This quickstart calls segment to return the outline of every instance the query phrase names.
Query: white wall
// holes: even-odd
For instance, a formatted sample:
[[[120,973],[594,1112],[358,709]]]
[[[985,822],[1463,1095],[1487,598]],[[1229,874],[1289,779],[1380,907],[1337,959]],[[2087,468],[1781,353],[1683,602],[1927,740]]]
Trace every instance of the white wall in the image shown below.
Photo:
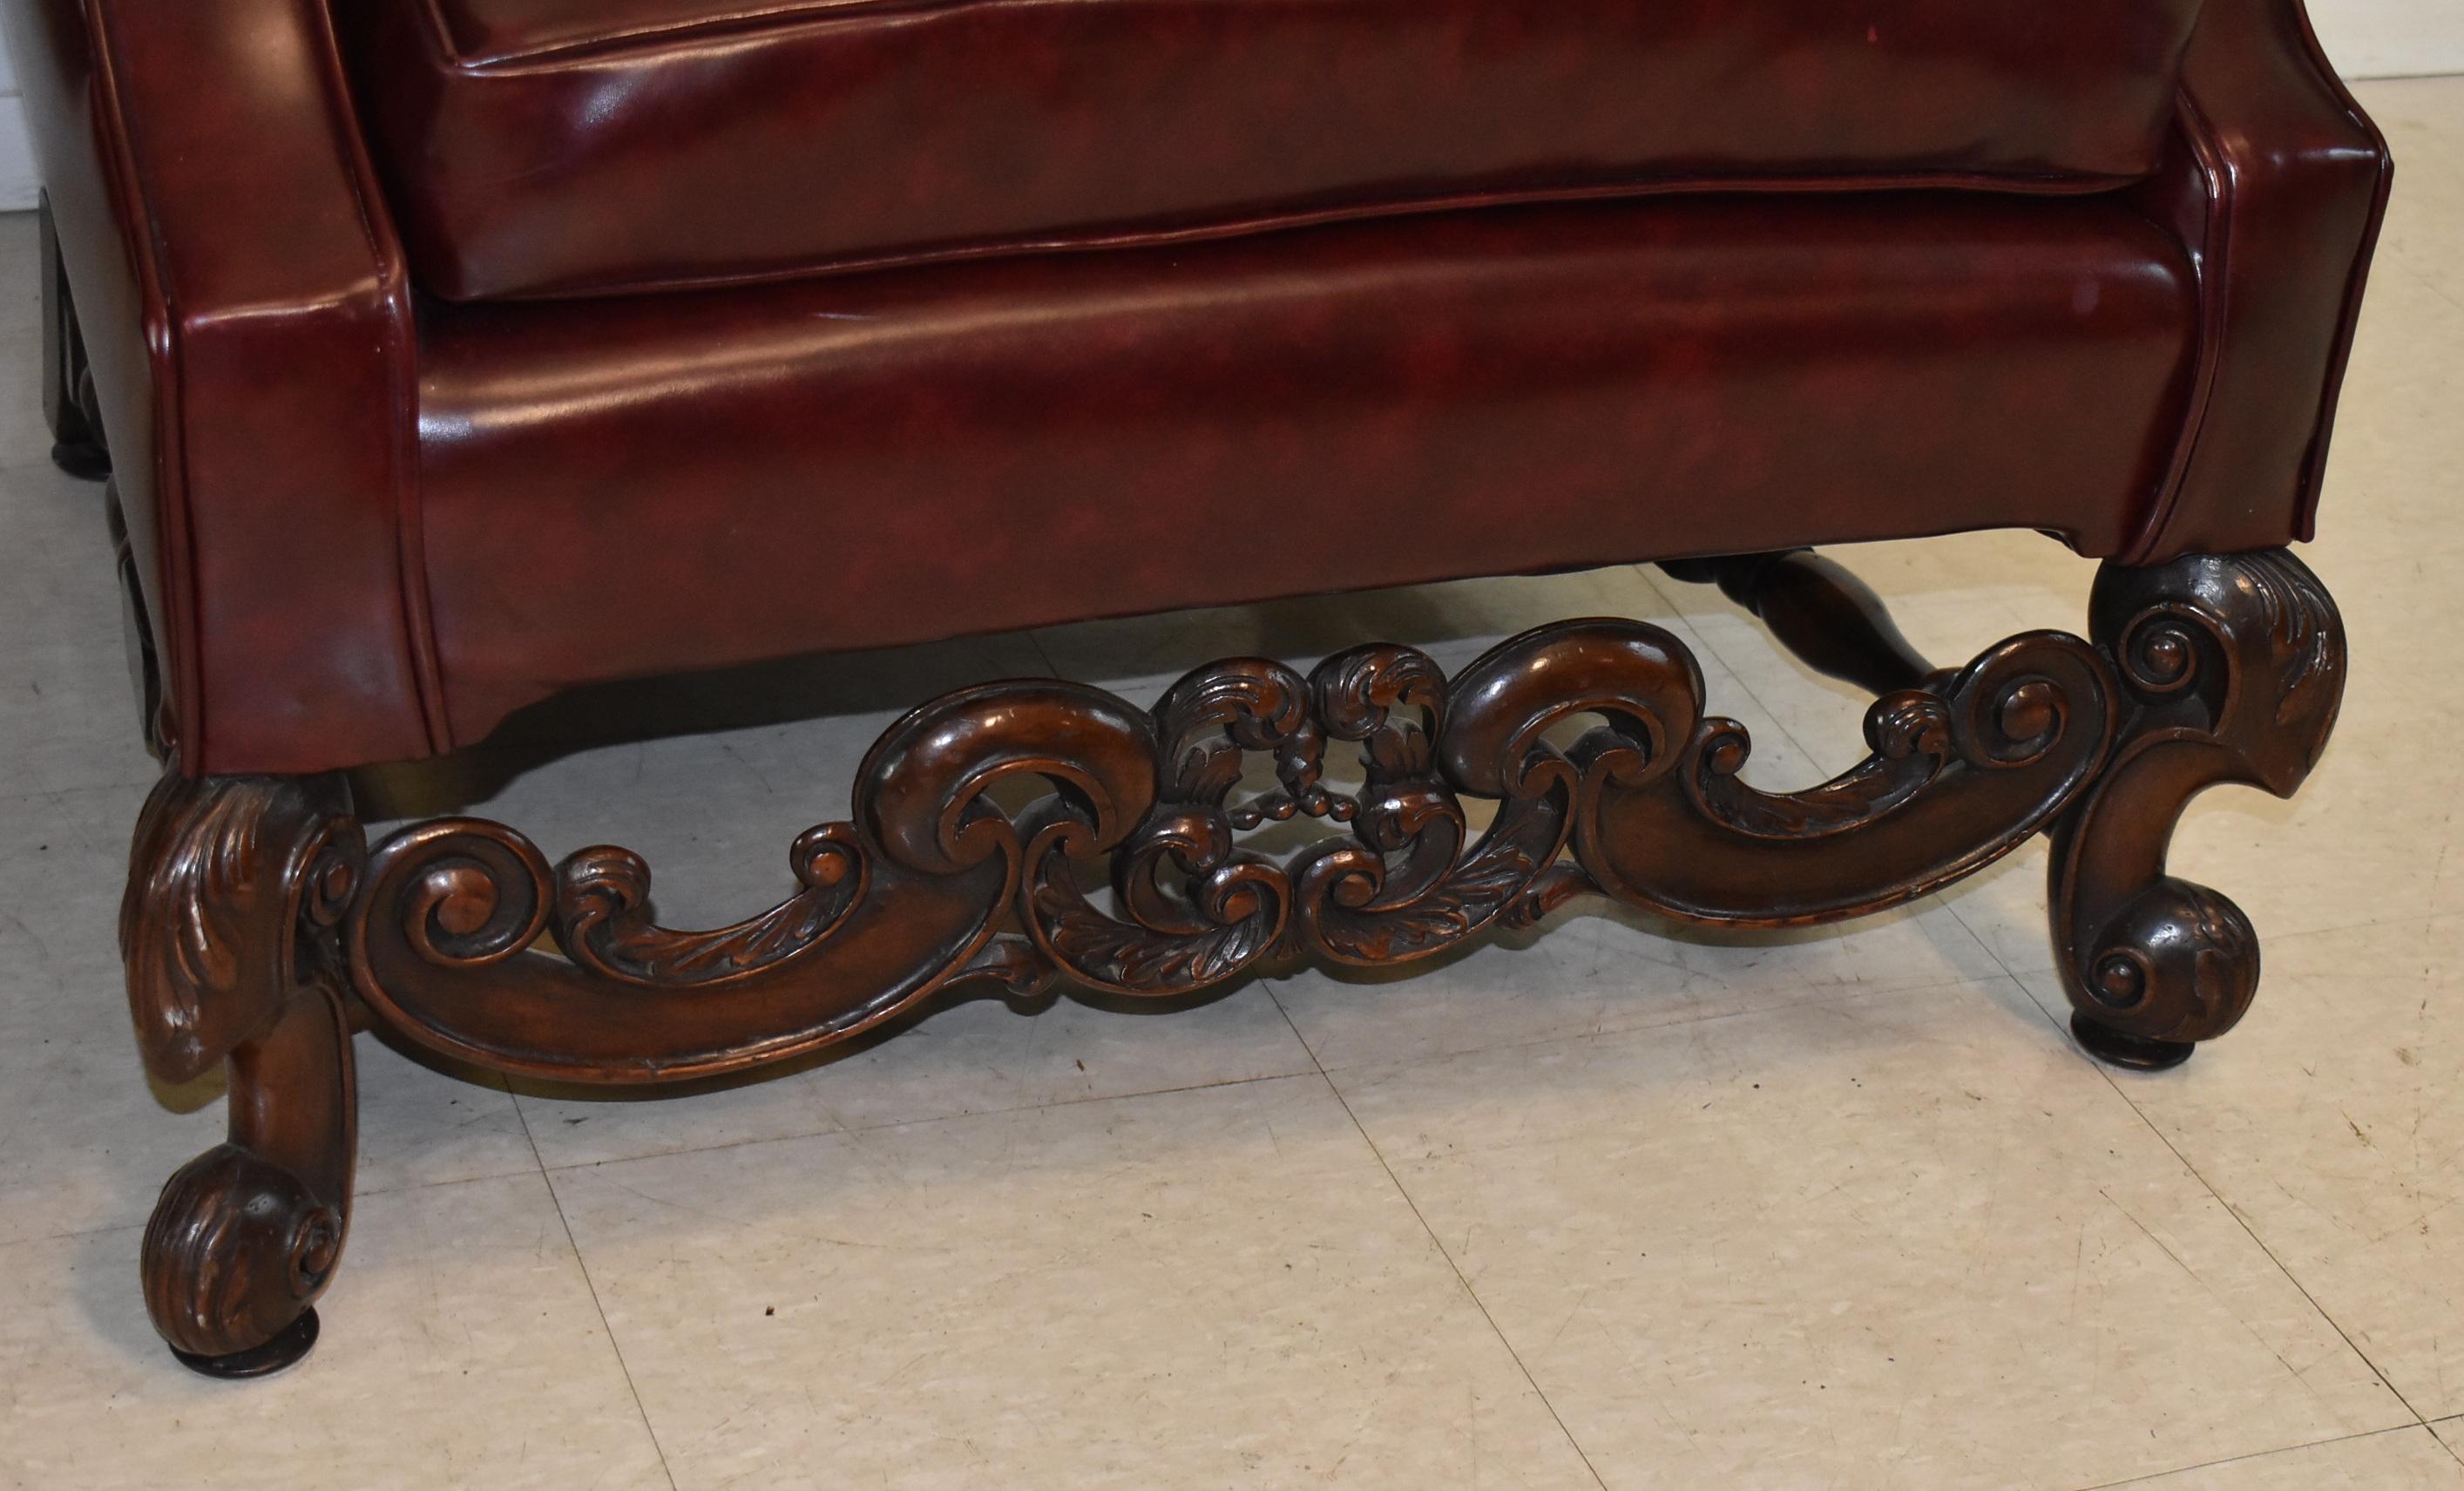
[[[2464,72],[2464,5],[2455,0],[2308,0],[2314,26],[2330,59],[2346,77],[2398,77]]]
[[[2456,0],[2309,0],[2312,18],[2329,57],[2348,78],[2464,72],[2464,4]],[[0,33],[0,210],[33,207],[37,184],[33,166],[5,33]]]

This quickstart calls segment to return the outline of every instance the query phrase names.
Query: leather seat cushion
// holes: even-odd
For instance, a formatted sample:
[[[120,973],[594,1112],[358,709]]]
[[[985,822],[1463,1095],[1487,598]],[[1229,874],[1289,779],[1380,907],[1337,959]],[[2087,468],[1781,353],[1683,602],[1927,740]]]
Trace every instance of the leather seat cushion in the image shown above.
[[[476,740],[513,709],[575,684],[1081,619],[1437,580],[2005,526],[2057,530],[2088,554],[2114,554],[2147,522],[2180,434],[2196,324],[2194,275],[2180,246],[2120,200],[1918,193],[1688,196],[1429,214],[1120,252],[1005,258],[596,303],[440,306],[423,324],[421,508],[428,595],[452,737]]]
[[[1624,192],[1708,183],[1807,188],[1921,183],[2049,192],[2103,187],[2149,171],[2169,114],[2178,62],[2200,0],[1877,0],[1850,7],[1792,0],[351,0],[333,9],[351,58],[354,92],[424,290],[451,299],[515,297],[786,275],[826,267],[1066,244],[1195,234],[1487,199]]]

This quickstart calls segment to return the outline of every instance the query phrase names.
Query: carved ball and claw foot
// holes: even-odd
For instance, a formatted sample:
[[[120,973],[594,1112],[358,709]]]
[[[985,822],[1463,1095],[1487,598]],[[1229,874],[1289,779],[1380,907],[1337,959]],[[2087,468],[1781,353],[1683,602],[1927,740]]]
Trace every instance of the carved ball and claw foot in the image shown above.
[[[159,1197],[143,1241],[143,1290],[153,1323],[182,1363],[209,1375],[242,1377],[275,1371],[303,1356],[319,1334],[314,1304],[334,1275],[347,1230],[355,1144],[354,1071],[338,932],[364,866],[364,844],[341,778],[182,778],[174,770],[152,794],[138,826],[121,932],[133,1021],[147,1066],[165,1083],[192,1082],[220,1064],[228,1077],[228,1138],[176,1172]]]
[[[672,930],[654,919],[649,867],[623,848],[588,847],[553,866],[516,829],[469,817],[415,824],[366,853],[340,779],[166,778],[141,822],[123,930],[133,1010],[149,1064],[174,1082],[226,1065],[231,1134],[166,1186],[145,1240],[145,1295],[158,1328],[191,1366],[233,1375],[275,1368],[305,1351],[348,1224],[354,1109],[345,992],[394,1034],[459,1062],[519,1077],[605,1085],[668,1085],[784,1062],[851,1040],[947,991],[1033,993],[1064,980],[1122,997],[1181,997],[1276,962],[1394,965],[1434,955],[1592,893],[1695,925],[1755,928],[1835,922],[1924,896],[2053,831],[2053,926],[2087,1047],[2123,1064],[2164,1065],[2237,1020],[2256,985],[2256,946],[2246,919],[2219,895],[2165,875],[2164,847],[2187,798],[2218,780],[2292,791],[2324,743],[2342,684],[2343,639],[2324,591],[2289,555],[2266,552],[2102,573],[2087,639],[2049,630],[2010,638],[1958,669],[1929,669],[1845,572],[1803,554],[1693,562],[1673,572],[1723,583],[1826,670],[1874,686],[1862,762],[1793,794],[1747,784],[1748,732],[1707,712],[1701,670],[1677,636],[1639,621],[1572,620],[1512,637],[1451,677],[1414,648],[1372,644],[1331,658],[1306,676],[1270,659],[1234,658],[1194,669],[1147,711],[1096,688],[1050,679],[986,684],[926,703],[887,731],[859,768],[849,819],[806,830],[790,849],[786,897],[760,915],[715,930]],[[1281,860],[1243,836],[1300,820],[1325,829]]]

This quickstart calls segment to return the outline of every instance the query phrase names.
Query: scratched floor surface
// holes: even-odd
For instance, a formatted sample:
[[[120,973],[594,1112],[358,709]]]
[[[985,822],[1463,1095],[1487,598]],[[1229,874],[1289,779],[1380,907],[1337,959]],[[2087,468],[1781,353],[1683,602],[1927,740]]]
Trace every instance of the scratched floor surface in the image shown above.
[[[126,834],[153,770],[136,742],[98,493],[51,470],[37,414],[33,222],[0,218],[0,1483],[16,1486],[1136,1488],[1250,1486],[1555,1488],[2464,1488],[2464,864],[2452,804],[2464,800],[2464,531],[2455,474],[2464,469],[2464,78],[2366,87],[2403,168],[2350,383],[2314,564],[2343,603],[2355,660],[2343,727],[2299,801],[2220,792],[2193,809],[2175,863],[2241,902],[2265,938],[2266,980],[2246,1024],[2175,1074],[2110,1076],[2069,1043],[2043,934],[2041,843],[1982,879],[1872,924],[1748,940],[1683,939],[1595,908],[1409,979],[1296,975],[1167,1016],[963,1004],[877,1047],[786,1078],[671,1103],[572,1101],[460,1083],[364,1040],[362,1203],[317,1353],[286,1377],[234,1388],[180,1371],[153,1340],[135,1288],[139,1229],[163,1176],[220,1132],[215,1092],[149,1090],[123,1025],[112,935]],[[690,696],[616,696],[535,722],[531,737],[447,769],[390,773],[366,791],[400,813],[468,806],[523,826],[550,855],[608,840],[647,854],[671,924],[731,919],[769,903],[795,830],[839,813],[857,756],[901,705],[967,680],[1055,669],[1148,696],[1182,663],[1256,649],[1300,661],[1373,636],[1421,643],[1450,664],[1532,621],[1607,611],[1659,619],[1697,646],[1716,705],[1753,729],[1758,780],[1801,786],[1858,755],[1860,700],[1793,664],[1718,596],[1619,570],[1047,630],[782,671],[718,734],[658,733]],[[2090,567],[2044,539],[2006,534],[1848,552],[1929,652],[1948,660],[2030,625],[2079,626]],[[647,737],[575,752],[556,740],[583,727]]]

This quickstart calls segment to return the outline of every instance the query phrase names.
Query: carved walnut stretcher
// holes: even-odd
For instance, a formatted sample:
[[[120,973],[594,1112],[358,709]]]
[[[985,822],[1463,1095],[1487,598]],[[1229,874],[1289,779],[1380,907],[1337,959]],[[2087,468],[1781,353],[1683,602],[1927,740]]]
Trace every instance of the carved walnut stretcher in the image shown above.
[[[715,0],[7,0],[46,177],[48,408],[63,468],[106,476],[150,733],[167,766],[137,826],[121,934],[140,1050],[165,1080],[228,1070],[230,1136],[170,1178],[143,1239],[144,1301],[182,1362],[225,1376],[275,1370],[308,1350],[352,1213],[354,1032],[375,1024],[456,1063],[556,1084],[654,1086],[781,1063],[846,1042],[955,990],[1180,996],[1298,960],[1374,967],[1431,956],[1592,893],[1697,927],[1769,928],[1850,919],[1933,892],[2049,833],[2052,932],[2082,1046],[2122,1066],[2167,1067],[2243,1016],[2260,976],[2255,931],[2225,895],[2167,874],[2166,844],[2187,800],[2220,781],[2293,793],[2333,729],[2346,664],[2335,604],[2284,543],[2308,537],[2342,365],[2388,180],[2385,146],[2321,61],[2296,0],[2077,0],[2059,8],[1898,0],[1843,33],[1812,7],[1468,0],[1214,5],[1197,29],[1166,3],[757,8]],[[799,836],[781,905],[710,932],[662,927],[640,858],[596,846],[552,866],[515,827],[453,817],[365,843],[345,771],[473,744],[516,710],[575,684],[1070,619],[1375,584],[1644,559],[1726,590],[1811,665],[1873,691],[1861,764],[1783,795],[1741,779],[1750,746],[1677,637],[1635,620],[1574,619],[1515,636],[1450,677],[1411,646],[1372,642],[1302,673],[1263,657],[1203,663],[1152,702],[1058,679],[991,682],[923,703],[881,735],[856,775],[850,817]],[[1993,526],[2040,527],[2102,560],[2084,636],[2035,630],[1943,669],[1915,655],[1864,587],[1809,545]],[[1251,832],[1302,822],[1319,830],[1278,859]],[[1076,58],[1054,92],[1017,58]]]

